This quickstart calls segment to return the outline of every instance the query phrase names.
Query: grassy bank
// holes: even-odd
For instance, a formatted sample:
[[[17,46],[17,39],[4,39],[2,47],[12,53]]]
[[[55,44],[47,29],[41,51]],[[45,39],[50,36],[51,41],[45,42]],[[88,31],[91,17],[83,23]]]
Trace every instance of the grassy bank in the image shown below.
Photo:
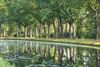
[[[12,37],[5,37],[3,38],[4,37],[0,38],[2,40],[26,40],[39,41],[52,42],[65,43],[79,44],[86,45],[94,45],[99,46],[100,44],[100,40],[98,41],[93,40],[95,39],[73,39],[75,40],[71,39],[52,39],[54,38],[50,39],[51,38],[47,39],[49,38],[24,38],[20,37],[22,38],[16,37],[18,38]]]

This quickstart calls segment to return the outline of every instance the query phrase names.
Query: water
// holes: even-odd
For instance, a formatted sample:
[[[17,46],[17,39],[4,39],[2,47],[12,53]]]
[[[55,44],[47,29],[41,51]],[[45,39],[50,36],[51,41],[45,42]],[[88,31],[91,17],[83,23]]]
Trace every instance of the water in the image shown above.
[[[80,46],[76,44],[59,43],[48,42],[32,41],[16,40],[0,40],[0,58],[2,58],[9,63],[14,67],[100,67],[100,47],[92,46],[86,46],[80,45]]]

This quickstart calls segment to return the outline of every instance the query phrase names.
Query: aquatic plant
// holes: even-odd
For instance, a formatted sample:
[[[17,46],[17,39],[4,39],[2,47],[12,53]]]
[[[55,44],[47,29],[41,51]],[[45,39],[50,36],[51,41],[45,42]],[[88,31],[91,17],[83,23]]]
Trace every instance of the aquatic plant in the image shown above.
[[[0,58],[0,67],[15,67],[12,65],[8,62],[2,58]]]

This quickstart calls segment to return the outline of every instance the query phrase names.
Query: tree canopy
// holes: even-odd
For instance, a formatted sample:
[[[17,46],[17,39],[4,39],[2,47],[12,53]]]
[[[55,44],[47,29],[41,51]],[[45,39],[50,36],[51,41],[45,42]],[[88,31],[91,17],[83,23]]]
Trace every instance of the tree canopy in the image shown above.
[[[99,39],[100,37],[100,1],[98,0],[0,0],[0,33],[2,37],[10,36],[19,37],[28,37],[43,38],[47,38],[45,37],[52,38],[84,38]]]

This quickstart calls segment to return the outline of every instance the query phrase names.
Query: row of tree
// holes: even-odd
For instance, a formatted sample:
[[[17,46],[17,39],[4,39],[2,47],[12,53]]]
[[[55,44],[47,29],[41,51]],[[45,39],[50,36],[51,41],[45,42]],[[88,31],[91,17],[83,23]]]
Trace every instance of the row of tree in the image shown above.
[[[25,37],[32,37],[39,38],[43,37],[54,38],[67,38],[65,37],[74,38],[88,38],[99,39],[100,37],[100,4],[100,0],[65,0],[0,0],[0,34],[1,34],[0,36],[8,36]]]

